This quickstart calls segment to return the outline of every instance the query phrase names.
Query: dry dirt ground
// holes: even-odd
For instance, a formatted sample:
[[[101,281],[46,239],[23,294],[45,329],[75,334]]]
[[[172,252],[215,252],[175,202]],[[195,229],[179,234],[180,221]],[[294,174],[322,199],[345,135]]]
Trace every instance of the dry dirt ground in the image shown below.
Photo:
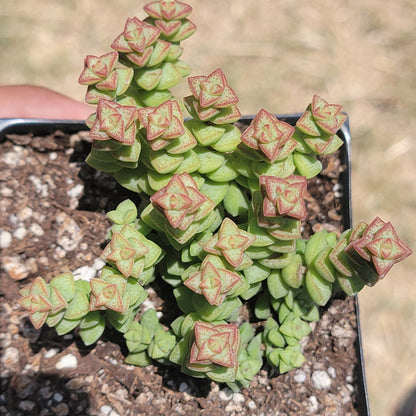
[[[219,0],[201,1],[191,0],[195,9],[191,18],[199,27],[198,32],[183,45],[187,47],[183,58],[192,64],[194,74],[207,74],[218,67],[223,69],[240,98],[242,112],[254,114],[261,106],[275,113],[301,112],[313,93],[319,93],[330,101],[342,103],[350,116],[353,140],[353,192],[354,220],[369,220],[376,215],[393,222],[404,239],[415,249],[416,212],[416,163],[416,149],[414,135],[416,131],[416,74],[414,63],[416,52],[416,2],[412,0],[342,0],[305,2],[300,0]],[[27,83],[45,85],[81,100],[85,91],[77,83],[84,55],[108,53],[111,42],[122,30],[126,16],[142,15],[143,0],[86,0],[82,2],[73,0],[1,0],[0,15],[0,42],[2,62],[0,70],[0,84]],[[387,279],[375,288],[365,290],[360,297],[366,367],[371,409],[374,415],[391,415],[406,395],[416,384],[416,317],[414,271],[416,267],[416,255],[395,269]]]

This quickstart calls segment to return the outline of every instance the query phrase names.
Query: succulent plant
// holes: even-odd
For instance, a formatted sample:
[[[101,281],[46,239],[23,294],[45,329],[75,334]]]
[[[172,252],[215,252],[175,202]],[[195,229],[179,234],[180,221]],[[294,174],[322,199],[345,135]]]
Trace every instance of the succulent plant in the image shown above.
[[[176,365],[185,373],[226,383],[234,390],[248,386],[265,362],[282,373],[302,365],[304,359],[301,340],[311,332],[310,322],[319,320],[319,311],[339,290],[353,296],[366,285],[371,286],[384,277],[394,265],[411,254],[411,250],[399,237],[391,224],[378,218],[367,224],[363,222],[339,235],[324,229],[306,238],[301,227],[307,216],[307,181],[320,173],[323,157],[336,151],[343,143],[337,132],[347,118],[340,105],[330,104],[316,94],[293,126],[264,109],[260,110],[245,130],[235,124],[240,118],[237,96],[222,70],[188,78],[190,93],[181,103],[169,90],[190,73],[190,67],[179,59],[182,54],[180,43],[195,31],[195,25],[188,18],[193,8],[177,0],[159,0],[144,6],[147,16],[143,21],[136,17],[127,19],[124,29],[111,45],[113,51],[101,56],[87,55],[79,82],[87,87],[86,100],[98,108],[87,120],[93,145],[86,161],[93,167],[112,174],[121,185],[138,194],[138,204],[127,199],[107,214],[112,223],[102,257],[106,264],[99,275],[89,280],[77,279],[70,273],[60,274],[48,282],[40,276],[21,291],[20,305],[27,310],[32,323],[37,329],[46,323],[62,335],[78,327],[83,342],[89,346],[99,339],[107,325],[123,334],[128,350],[126,363],[143,366],[155,361]],[[154,279],[167,281],[177,303],[176,318],[171,322],[161,323],[155,309],[142,307]],[[241,312],[243,303],[253,319],[247,321]]]

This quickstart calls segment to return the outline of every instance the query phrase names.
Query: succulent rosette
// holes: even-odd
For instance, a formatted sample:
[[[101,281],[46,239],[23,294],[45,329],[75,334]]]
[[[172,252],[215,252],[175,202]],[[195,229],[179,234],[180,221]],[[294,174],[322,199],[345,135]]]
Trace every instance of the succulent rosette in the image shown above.
[[[162,0],[149,3],[144,6],[144,10],[149,16],[149,18],[145,20],[152,22],[155,26],[161,30],[161,38],[168,40],[171,42],[179,42],[186,39],[194,33],[197,27],[189,20],[187,18],[192,11],[192,7],[185,3],[174,0]]]
[[[201,373],[216,381],[225,382],[230,382],[234,381],[238,370],[238,354],[240,343],[240,336],[237,325],[224,323],[210,323],[201,321],[197,321],[194,325],[189,357],[182,367],[185,372],[191,371],[191,374],[197,375]]]
[[[128,18],[125,24],[124,30],[113,42],[111,46],[113,49],[120,53],[120,58],[127,64],[126,59],[139,68],[146,66],[154,66],[159,64],[169,55],[170,43],[158,38],[162,31],[156,27],[141,20],[136,17],[132,18]]]
[[[106,99],[100,98],[97,108],[97,112],[89,118],[88,123],[90,126],[90,137],[93,141],[92,149],[87,158],[87,163],[96,168],[106,172],[116,172],[124,167],[129,168],[136,168],[141,150],[140,142],[136,139],[137,129],[137,107],[124,105]]]
[[[238,98],[233,90],[229,85],[225,75],[221,69],[217,69],[208,76],[194,76],[188,78],[188,84],[192,94],[184,99],[185,105],[190,114],[195,118],[202,121],[208,121],[217,125],[232,123],[238,120],[242,116],[237,106]]]
[[[218,256],[211,255],[207,255],[198,268],[191,266],[184,274],[186,277],[183,284],[197,294],[202,294],[210,304],[219,306],[227,297],[235,295],[236,291],[244,285],[242,276],[234,271],[229,269]]]
[[[296,123],[296,129],[295,137],[299,143],[297,150],[306,153],[312,152],[318,154],[327,154],[332,153],[342,145],[342,141],[336,134],[347,119],[347,115],[342,112],[342,106],[337,104],[330,104],[318,95],[314,95],[311,103]]]
[[[167,152],[173,154],[179,154],[187,152],[196,146],[197,142],[189,130],[185,127],[181,110],[178,102],[174,100],[168,100],[156,108],[150,107],[142,108],[138,110],[138,117],[141,123],[144,127],[146,131],[146,138],[154,152],[166,148]]]
[[[100,98],[113,99],[125,93],[130,85],[134,72],[132,68],[114,68],[118,60],[118,52],[111,52],[101,56],[87,55],[84,62],[84,69],[80,75],[78,81],[82,85],[88,85],[86,97],[86,101],[91,104],[98,104]]]
[[[301,220],[305,219],[306,213],[306,208],[304,198],[306,194],[306,178],[298,175],[292,175],[286,178],[279,178],[265,175],[260,177],[259,181],[260,185],[260,191],[254,193],[253,198],[254,211],[258,225],[262,227],[271,235],[275,238],[281,240],[293,240],[300,237],[301,225]]]
[[[295,128],[287,123],[279,120],[269,112],[267,110],[261,109],[244,132],[241,137],[243,144],[239,145],[239,150],[249,157],[251,156],[254,160],[264,160],[271,164],[287,157],[292,153],[298,143],[292,138]]]
[[[390,222],[385,222],[377,216],[371,223],[366,226],[363,232],[351,234],[350,243],[346,248],[346,252],[353,260],[360,264],[364,263],[370,265],[375,272],[377,280],[384,278],[393,266],[395,264],[403,260],[411,254],[411,249],[398,236],[396,231]],[[360,276],[367,282],[374,283],[374,279],[368,278],[367,274]],[[362,229],[359,224],[356,228]]]
[[[236,269],[243,269],[251,265],[252,261],[244,252],[250,247],[256,239],[256,237],[248,232],[239,228],[232,220],[225,217],[217,233],[207,241],[203,243],[203,247],[204,251],[221,256],[233,267]]]
[[[216,204],[200,191],[196,182],[188,173],[174,175],[168,184],[152,195],[150,199],[151,204],[143,211],[142,218],[147,224],[156,229],[164,232],[175,241],[182,245],[187,242],[198,233],[203,231],[217,218],[214,210]]]

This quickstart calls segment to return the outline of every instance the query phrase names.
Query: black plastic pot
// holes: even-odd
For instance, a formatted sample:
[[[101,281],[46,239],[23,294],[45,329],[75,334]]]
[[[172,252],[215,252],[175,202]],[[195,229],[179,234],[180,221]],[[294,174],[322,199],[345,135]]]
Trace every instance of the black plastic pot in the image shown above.
[[[38,135],[43,135],[52,133],[58,130],[67,133],[74,133],[88,129],[83,121],[75,120],[20,119],[0,119],[0,143],[7,134],[21,134],[32,133]],[[346,170],[341,174],[341,182],[343,189],[342,214],[343,218],[344,228],[352,228],[351,183],[351,138],[348,119],[338,133],[339,137],[345,142],[341,149],[341,161],[346,166]],[[364,364],[360,323],[358,298],[356,295],[355,300],[355,310],[357,318],[357,362],[358,368],[356,369],[358,377],[357,394],[357,411],[360,416],[370,416]],[[276,116],[281,120],[294,125],[300,116],[300,114],[284,114]],[[249,125],[254,116],[245,116],[239,122]]]

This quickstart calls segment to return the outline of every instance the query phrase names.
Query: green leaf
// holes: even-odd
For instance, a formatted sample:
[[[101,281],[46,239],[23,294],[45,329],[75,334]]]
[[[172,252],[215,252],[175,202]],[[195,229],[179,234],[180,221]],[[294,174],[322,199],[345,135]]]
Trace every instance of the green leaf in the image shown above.
[[[223,201],[224,207],[228,213],[230,213],[234,217],[240,216],[246,214],[248,210],[250,205],[248,200],[245,194],[242,190],[236,183],[232,182],[229,186],[226,194]]]
[[[141,351],[143,352],[131,353],[125,358],[125,363],[128,364],[143,367],[150,365],[152,363],[152,359],[149,356],[146,351]]]
[[[300,340],[306,336],[312,331],[309,325],[298,317],[294,317],[294,318],[290,320],[286,319],[281,326],[280,330],[282,334],[294,337]]]
[[[292,367],[296,368],[301,367],[305,360],[305,358],[301,352],[300,351],[300,347],[293,346],[289,346],[284,349],[284,350],[280,352],[280,359],[289,366]]]
[[[82,318],[79,325],[80,329],[86,329],[91,328],[97,325],[101,322],[103,321],[103,317],[101,311],[91,311],[86,315]]]
[[[71,301],[74,296],[75,292],[75,286],[74,279],[72,273],[64,273],[53,278],[49,283],[49,288],[55,287],[61,295],[67,302]]]
[[[317,274],[311,270],[308,270],[305,280],[306,288],[313,301],[317,303],[319,306],[323,306],[327,303],[331,296],[332,292],[332,284],[321,277]]]
[[[257,360],[261,360],[262,355],[261,342],[262,338],[262,334],[260,333],[251,339],[251,340],[248,345],[246,350],[249,357]]]
[[[137,209],[135,205],[131,200],[127,199],[119,204],[116,209],[111,211],[106,214],[110,219],[112,221],[117,224],[127,224],[131,223],[136,219],[138,214]]]
[[[173,348],[169,356],[169,360],[173,363],[181,366],[187,356],[189,349],[189,342],[188,337],[180,339],[180,340]]]
[[[224,155],[218,153],[208,148],[197,147],[194,151],[198,156],[200,160],[200,166],[197,171],[202,174],[206,174],[213,171],[217,169],[224,163],[225,159]]]
[[[266,320],[271,314],[270,308],[269,295],[267,292],[264,292],[257,296],[255,304],[255,310],[254,308],[255,316],[260,320]]]
[[[308,179],[314,177],[320,173],[322,169],[322,164],[314,155],[310,155],[294,152],[293,157],[293,161],[296,167],[297,172],[302,176],[304,176]]]
[[[70,332],[74,329],[76,328],[80,321],[81,320],[75,319],[77,320],[71,320],[64,318],[54,326],[56,331],[59,336],[66,334]]]
[[[267,279],[267,286],[269,291],[271,295],[274,299],[279,299],[284,297],[288,294],[289,290],[288,286],[283,279],[282,275],[280,270],[273,270],[270,274]]]
[[[220,320],[225,320],[232,314],[234,310],[240,307],[242,303],[239,298],[229,298],[224,300],[222,304],[218,306],[214,305],[210,305],[204,297],[200,295],[194,294],[192,298],[194,307],[194,309],[201,318],[203,320],[209,322]]]
[[[353,296],[357,294],[365,285],[365,282],[359,277],[355,275],[348,277],[339,274],[337,277],[337,281],[342,290],[349,296]]]
[[[225,130],[223,134],[220,139],[211,145],[213,149],[219,152],[230,152],[234,151],[241,142],[241,135],[240,131],[236,126],[232,125],[223,125]]]
[[[153,309],[147,309],[142,315],[140,319],[140,322],[143,327],[149,330],[150,334],[151,333],[153,337],[155,333],[160,327],[160,323],[155,310]]]
[[[99,315],[100,319],[98,323],[94,326],[92,326],[84,328],[80,328],[79,334],[85,345],[90,345],[94,343],[100,338],[103,333],[105,329],[105,321],[102,315]]]
[[[253,337],[255,332],[253,327],[251,326],[249,322],[246,321],[241,324],[239,328],[241,345],[246,345]]]
[[[239,372],[242,374],[244,378],[248,380],[252,380],[254,377],[260,370],[262,366],[262,360],[248,359],[246,359],[239,363]]]
[[[323,230],[311,236],[310,239],[306,243],[305,251],[304,255],[306,264],[309,266],[313,264],[313,262],[320,252],[328,246],[327,237],[327,231]]]
[[[267,358],[270,364],[275,367],[278,367],[280,362],[280,356],[281,348],[274,348],[276,349],[272,349],[267,355]]]
[[[294,254],[291,261],[288,266],[284,267],[281,272],[282,279],[287,285],[293,288],[298,288],[302,285],[303,281],[303,274],[302,269],[303,271],[302,259],[299,254]]]
[[[166,332],[162,329],[159,329],[155,334],[154,338],[149,347],[149,355],[154,359],[160,359],[164,357],[167,357],[175,345],[176,341],[176,337],[168,332]]]
[[[89,312],[89,300],[86,294],[82,292],[77,290],[74,295],[73,299],[69,303],[66,309],[64,317],[67,320],[72,320],[81,318]]]
[[[246,268],[243,272],[249,284],[252,284],[260,282],[264,280],[269,276],[270,272],[270,268],[267,267],[260,264],[256,262],[254,262],[250,267]]]
[[[286,344],[286,343],[285,339],[280,330],[278,326],[275,327],[270,329],[270,330],[267,334],[267,340],[275,347],[279,347],[283,348]]]

